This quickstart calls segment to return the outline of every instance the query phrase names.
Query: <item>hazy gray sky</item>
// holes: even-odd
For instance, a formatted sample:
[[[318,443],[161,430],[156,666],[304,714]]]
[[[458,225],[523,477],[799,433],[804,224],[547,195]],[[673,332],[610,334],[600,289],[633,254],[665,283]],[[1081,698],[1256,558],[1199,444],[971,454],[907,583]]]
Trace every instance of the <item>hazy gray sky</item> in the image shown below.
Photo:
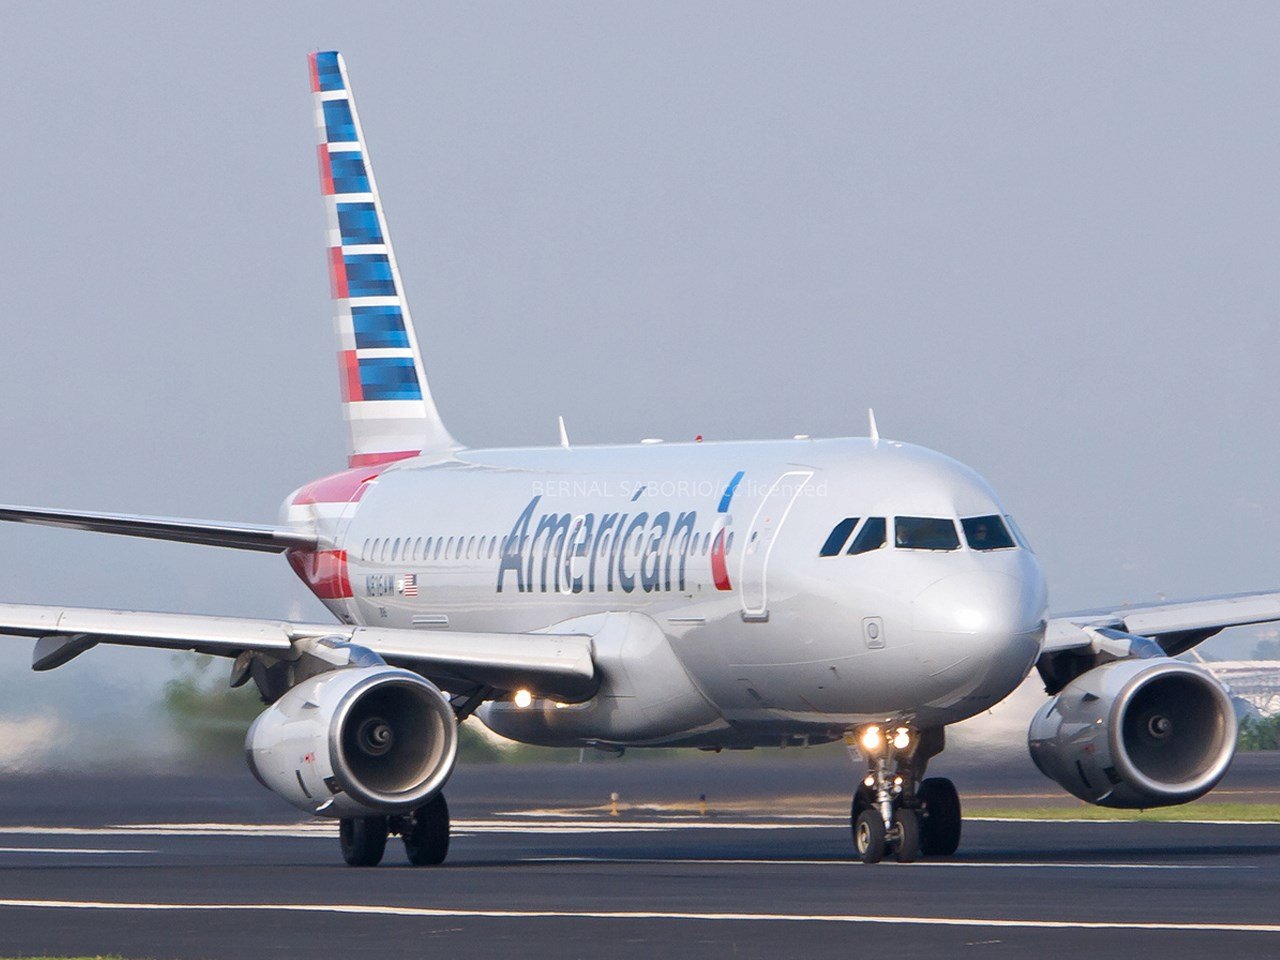
[[[1272,3],[834,3],[84,4],[0,4],[6,194],[0,253],[8,341],[0,356],[4,446],[0,501],[262,521],[297,484],[343,464],[305,53],[321,47],[345,52],[438,404],[456,437],[471,445],[555,442],[555,415],[564,414],[575,441],[863,434],[867,405],[875,405],[883,434],[935,447],[973,465],[995,485],[1039,550],[1058,610],[1120,600],[1274,587],[1280,581],[1276,369],[1280,299],[1280,7]],[[260,615],[321,614],[279,558],[6,525],[0,529],[0,599]],[[11,640],[0,652],[0,717],[107,684],[100,709],[138,712],[170,665],[168,655],[98,650],[48,678],[28,673],[29,643]]]

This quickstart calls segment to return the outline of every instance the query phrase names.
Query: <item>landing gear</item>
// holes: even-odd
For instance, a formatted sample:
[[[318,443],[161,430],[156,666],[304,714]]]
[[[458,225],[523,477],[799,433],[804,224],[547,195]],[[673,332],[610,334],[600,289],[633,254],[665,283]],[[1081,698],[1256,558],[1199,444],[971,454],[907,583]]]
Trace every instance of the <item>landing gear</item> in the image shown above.
[[[415,866],[439,865],[446,859],[450,841],[450,818],[447,804],[442,794],[438,794],[411,814],[402,816],[377,816],[341,819],[339,834],[343,858],[349,866],[368,867],[377,866],[383,858],[389,834],[398,834],[402,837],[409,863]]]
[[[448,807],[443,794],[439,794],[409,817],[402,829],[402,837],[409,861],[414,866],[438,865],[445,860],[449,849],[450,823]]]
[[[910,863],[922,855],[952,855],[958,846],[960,831],[960,802],[949,780],[933,777],[915,786],[929,759],[942,750],[941,730],[919,734],[904,726],[888,729],[872,725],[847,738],[867,762],[868,773],[855,791],[850,812],[854,845],[863,863],[878,863],[890,853],[901,863]]]
[[[854,840],[857,851],[864,863],[877,863],[883,859],[887,844],[887,831],[883,818],[875,808],[866,808],[855,819],[853,825]]]
[[[928,778],[921,782],[916,795],[923,811],[923,821],[921,825],[921,851],[927,856],[952,856],[956,851],[960,843],[962,819],[960,799],[952,781],[944,778]]]
[[[384,854],[388,835],[388,820],[383,816],[347,818],[340,820],[339,836],[343,858],[348,865],[358,867],[373,867],[379,864]]]

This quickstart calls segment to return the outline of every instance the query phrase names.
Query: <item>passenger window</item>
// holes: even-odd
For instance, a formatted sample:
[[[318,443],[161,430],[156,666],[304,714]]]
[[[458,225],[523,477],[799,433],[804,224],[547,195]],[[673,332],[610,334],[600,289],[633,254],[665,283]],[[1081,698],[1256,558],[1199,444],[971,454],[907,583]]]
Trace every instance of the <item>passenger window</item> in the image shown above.
[[[856,555],[876,550],[884,546],[886,539],[886,522],[884,517],[868,517],[847,551],[847,555]]]
[[[983,551],[1014,548],[1016,544],[999,514],[979,517],[966,518],[961,521],[967,543],[971,549]]]
[[[434,555],[434,559],[440,559],[442,548],[445,543],[445,539],[441,537],[436,540]]]
[[[433,546],[433,537],[426,537],[423,559],[427,560],[431,559],[431,555]]]
[[[489,538],[487,556],[492,560],[494,553],[497,541],[497,536]]]
[[[366,560],[369,556],[371,541],[367,537],[364,542],[361,554],[361,559]]]
[[[955,550],[960,547],[959,537],[954,523],[951,519],[911,517],[895,517],[895,543],[897,547],[907,549],[946,551]]]
[[[455,559],[462,559],[465,538],[459,537],[457,540],[455,555]]]
[[[820,549],[819,557],[832,557],[840,553],[857,523],[859,518],[852,517],[841,520],[833,529]]]

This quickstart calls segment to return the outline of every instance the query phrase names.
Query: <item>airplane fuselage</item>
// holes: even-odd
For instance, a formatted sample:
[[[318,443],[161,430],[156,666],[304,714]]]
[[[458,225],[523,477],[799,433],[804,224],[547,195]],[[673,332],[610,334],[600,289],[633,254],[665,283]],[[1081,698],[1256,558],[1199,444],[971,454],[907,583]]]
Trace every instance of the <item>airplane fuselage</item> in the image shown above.
[[[985,710],[1009,694],[1032,668],[1043,638],[1047,591],[1039,564],[1023,542],[1004,549],[971,549],[962,533],[954,549],[905,549],[894,542],[895,517],[955,520],[1004,514],[994,492],[976,473],[941,454],[898,442],[844,439],[601,447],[468,450],[444,461],[415,458],[349,472],[301,488],[284,505],[285,520],[317,525],[334,549],[296,568],[323,600],[345,622],[424,630],[522,632],[624,613],[652,620],[704,704],[674,730],[657,723],[640,742],[727,746],[829,739],[868,720],[908,720],[920,727],[947,725]],[[840,521],[887,518],[884,545],[851,556],[843,547],[824,557],[822,548]],[[615,742],[608,728],[588,737],[580,724],[563,732],[564,742]],[[521,737],[560,742],[554,724]],[[519,708],[497,702],[483,714],[487,721]]]

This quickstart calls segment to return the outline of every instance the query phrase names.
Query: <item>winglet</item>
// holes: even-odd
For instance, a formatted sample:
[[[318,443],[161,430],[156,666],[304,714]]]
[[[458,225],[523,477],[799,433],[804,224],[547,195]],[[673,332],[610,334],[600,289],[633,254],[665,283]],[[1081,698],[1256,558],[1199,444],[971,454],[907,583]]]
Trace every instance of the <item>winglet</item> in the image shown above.
[[[559,434],[560,446],[565,449],[570,449],[570,444],[563,416],[559,416],[558,419]]]
[[[328,254],[335,325],[339,343],[339,365],[343,409],[349,432],[349,467],[368,466],[416,456],[419,452],[440,453],[460,448],[444,425],[430,393],[410,313],[343,60],[336,51],[310,53],[309,64],[319,142],[318,155],[328,228]]]
[[[880,439],[878,428],[873,407],[868,409],[869,427],[869,436],[873,441],[878,443]]]

